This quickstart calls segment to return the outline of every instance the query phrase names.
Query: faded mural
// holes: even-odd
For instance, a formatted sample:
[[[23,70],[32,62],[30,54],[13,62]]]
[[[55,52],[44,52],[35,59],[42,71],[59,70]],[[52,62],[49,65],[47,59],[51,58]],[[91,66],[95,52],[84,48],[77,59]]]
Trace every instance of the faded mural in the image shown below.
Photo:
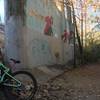
[[[49,0],[48,1],[48,3],[46,0],[40,1],[42,0],[27,0],[26,7],[26,28],[30,31],[26,33],[27,35],[24,41],[29,41],[27,42],[28,48],[26,49],[30,49],[26,52],[28,52],[28,60],[30,65],[31,63],[31,66],[36,65],[41,65],[48,64],[48,65],[57,63],[62,63],[64,58],[63,57],[63,52],[65,52],[64,48],[68,48],[63,45],[63,44],[68,42],[65,41],[68,40],[68,34],[65,34],[68,32],[64,32],[65,26],[65,21],[64,12],[60,12],[64,10],[59,10],[57,4],[54,3]],[[54,46],[57,45],[57,48]],[[66,55],[65,55],[65,56],[69,57]],[[62,41],[61,39],[62,37]],[[67,28],[66,29],[67,31]]]
[[[27,16],[26,23],[27,27],[29,27],[33,29],[37,30],[43,34],[45,34],[51,36],[57,36],[57,37],[61,36],[61,34],[63,31],[62,22],[63,24],[62,16],[62,12],[59,11],[56,6],[55,3],[51,2],[48,0],[43,0],[41,3],[41,0],[28,0],[26,6],[27,4],[26,15]]]
[[[28,28],[33,30],[33,35],[31,35],[31,39],[32,37],[34,38],[30,40],[29,44],[31,51],[29,54],[31,57],[31,62],[35,64],[34,65],[52,64],[53,62],[53,58],[51,49],[50,45],[45,37],[44,39],[43,37],[44,35],[53,36],[53,31],[52,27],[53,23],[53,17],[51,15],[47,15],[47,12],[48,8],[47,10],[45,9],[47,6],[45,3],[47,2],[41,2],[41,3],[40,5],[40,1],[36,0],[29,0],[27,3],[26,15],[27,15],[26,21],[26,25]],[[39,10],[38,8],[39,6]],[[34,31],[35,29],[35,33]],[[41,34],[38,34],[39,33]]]
[[[33,60],[35,57],[35,61],[34,62],[38,64],[40,63],[41,64],[51,64],[53,60],[53,58],[51,54],[52,54],[51,49],[49,45],[48,41],[41,39],[33,39],[31,42],[31,48]]]
[[[7,56],[17,59],[22,60],[24,65],[33,67],[36,65],[41,65],[48,64],[48,65],[57,63],[56,62],[55,60],[57,57],[58,64],[59,62],[62,63],[63,61],[63,52],[65,52],[64,47],[67,51],[67,47],[65,47],[64,43],[62,40],[64,40],[66,41],[67,36],[64,32],[65,27],[65,21],[64,14],[63,10],[59,9],[59,5],[54,2],[51,2],[51,0],[26,0],[25,4],[20,12],[20,7],[17,11],[16,10],[15,8],[10,10],[10,8],[9,7],[10,12],[8,12],[8,17],[9,19],[6,26],[6,48],[8,49],[7,54]],[[23,13],[23,17],[25,12],[25,23],[23,26],[22,20],[23,19],[18,16],[14,16],[16,15],[22,14],[22,11]],[[61,41],[61,35],[64,33],[64,35],[62,39]],[[25,1],[23,0],[17,0],[20,2]],[[12,0],[11,0],[13,4],[15,2]],[[67,53],[65,56],[68,57]],[[23,11],[24,9],[25,11],[24,13]],[[13,17],[12,15],[13,13],[14,15]],[[9,4],[10,2],[10,0],[9,0]],[[18,6],[18,5],[19,4],[15,5]],[[16,13],[14,13],[15,11],[16,11]],[[57,0],[52,0],[55,1]],[[70,50],[69,51],[70,53]]]

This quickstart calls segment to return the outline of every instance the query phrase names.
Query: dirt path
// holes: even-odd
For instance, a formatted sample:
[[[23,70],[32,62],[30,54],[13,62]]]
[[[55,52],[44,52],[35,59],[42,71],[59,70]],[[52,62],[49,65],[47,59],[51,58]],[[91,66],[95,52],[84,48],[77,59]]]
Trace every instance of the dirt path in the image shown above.
[[[46,83],[42,84],[39,85],[38,91],[36,95],[35,100],[100,100],[100,64],[93,64],[91,65],[83,66],[79,68],[73,69],[74,70],[67,71],[55,79]],[[0,94],[0,100],[4,100],[5,99],[1,98],[2,97]]]
[[[36,96],[36,100],[100,100],[100,64],[94,64],[92,65],[88,65],[83,67],[77,68],[71,71],[69,71],[58,77],[54,80],[51,82],[45,83],[44,85],[40,85],[39,90]]]

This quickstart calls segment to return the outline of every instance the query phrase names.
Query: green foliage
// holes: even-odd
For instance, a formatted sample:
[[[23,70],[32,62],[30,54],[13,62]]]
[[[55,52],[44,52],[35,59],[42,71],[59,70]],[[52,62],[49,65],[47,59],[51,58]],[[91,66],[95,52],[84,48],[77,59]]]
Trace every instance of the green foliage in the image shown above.
[[[100,44],[94,44],[90,45],[84,48],[84,55],[83,53],[84,59],[85,64],[86,63],[93,62],[97,62],[100,58]]]
[[[79,54],[79,49],[77,46],[76,50],[77,52],[76,53],[78,61],[81,61],[79,60],[83,58],[83,60],[84,58],[83,63],[90,63],[94,62],[92,63],[100,61],[100,34],[99,36],[100,33],[98,32],[94,33],[92,32],[88,34],[86,40],[85,41],[86,43],[84,48],[83,49],[83,55],[81,54]]]
[[[89,62],[95,62],[99,60],[100,60],[100,31],[99,27],[100,29],[100,24],[98,24],[90,31],[92,32],[87,33],[85,42],[84,53],[83,51],[84,60],[86,63]]]

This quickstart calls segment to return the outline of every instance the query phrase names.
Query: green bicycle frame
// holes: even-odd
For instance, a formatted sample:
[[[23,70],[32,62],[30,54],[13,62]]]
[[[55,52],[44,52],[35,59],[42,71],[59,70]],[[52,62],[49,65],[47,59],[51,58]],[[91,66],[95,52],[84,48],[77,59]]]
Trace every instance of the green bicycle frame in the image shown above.
[[[2,84],[6,86],[14,87],[18,87],[21,86],[21,82],[15,78],[10,74],[9,73],[10,69],[5,66],[5,65],[0,62],[0,70],[4,72],[3,75],[0,76],[0,84]],[[12,79],[18,84],[13,84],[5,83],[4,78],[7,76],[10,76],[8,77]]]

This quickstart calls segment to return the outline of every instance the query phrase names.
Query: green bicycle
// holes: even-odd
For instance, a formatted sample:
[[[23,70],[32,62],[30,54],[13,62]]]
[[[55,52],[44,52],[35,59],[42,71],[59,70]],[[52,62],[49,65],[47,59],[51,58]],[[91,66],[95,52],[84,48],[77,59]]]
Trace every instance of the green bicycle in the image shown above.
[[[6,97],[7,97],[7,100],[32,100],[37,90],[37,82],[34,76],[30,73],[26,71],[18,71],[14,73],[11,72],[10,68],[7,68],[4,64],[0,63],[0,71],[1,71],[0,75],[1,73],[0,78],[0,85],[2,88]],[[20,62],[18,61],[16,61],[15,64]]]

